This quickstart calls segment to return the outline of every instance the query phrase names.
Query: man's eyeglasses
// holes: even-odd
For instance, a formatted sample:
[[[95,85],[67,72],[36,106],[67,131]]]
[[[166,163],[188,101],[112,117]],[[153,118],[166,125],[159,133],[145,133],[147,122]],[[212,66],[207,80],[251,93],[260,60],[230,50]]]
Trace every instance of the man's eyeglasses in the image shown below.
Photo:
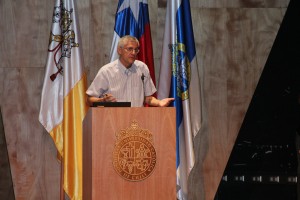
[[[138,48],[122,48],[126,50],[126,52],[131,53],[135,52],[133,53],[139,53],[140,49]]]

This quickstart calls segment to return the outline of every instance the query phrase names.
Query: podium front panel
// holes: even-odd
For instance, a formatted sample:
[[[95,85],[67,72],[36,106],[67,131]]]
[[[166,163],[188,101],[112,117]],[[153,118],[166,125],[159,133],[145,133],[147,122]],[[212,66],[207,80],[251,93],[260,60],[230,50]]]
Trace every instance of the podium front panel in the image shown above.
[[[90,108],[83,122],[83,200],[96,200],[100,199],[117,200],[176,200],[176,129],[175,108],[163,107],[124,108],[112,107],[98,107],[96,108]],[[156,165],[151,167],[151,173],[147,174],[135,175],[124,173],[120,175],[115,166],[117,162],[116,153],[118,149],[118,142],[123,135],[128,134],[134,134],[137,127],[143,132],[152,134],[152,140],[153,144],[149,145],[155,149],[155,157],[152,157],[152,163]],[[128,144],[125,138],[119,145],[131,145],[132,141]],[[140,137],[130,137],[134,139]],[[132,164],[133,168],[137,166]],[[128,152],[123,155],[127,156]]]

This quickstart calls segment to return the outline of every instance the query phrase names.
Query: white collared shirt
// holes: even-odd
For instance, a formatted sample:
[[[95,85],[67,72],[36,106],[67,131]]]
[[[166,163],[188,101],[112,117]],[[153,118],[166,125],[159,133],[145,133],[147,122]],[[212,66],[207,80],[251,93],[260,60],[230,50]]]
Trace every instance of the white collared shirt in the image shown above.
[[[103,66],[98,72],[95,78],[86,92],[86,94],[96,97],[102,97],[105,93],[111,94],[116,98],[118,102],[131,102],[131,107],[142,107],[144,102],[144,97],[153,95],[156,91],[155,87],[150,76],[149,70],[146,64],[140,61],[136,60],[129,69],[125,68],[118,59],[108,64]],[[144,80],[142,80],[142,76],[144,76]]]

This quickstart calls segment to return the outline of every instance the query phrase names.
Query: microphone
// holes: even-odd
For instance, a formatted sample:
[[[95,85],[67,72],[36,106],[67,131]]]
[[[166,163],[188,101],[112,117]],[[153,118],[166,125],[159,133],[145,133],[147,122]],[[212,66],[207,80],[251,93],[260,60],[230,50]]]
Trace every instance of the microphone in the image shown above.
[[[144,73],[142,73],[141,78],[143,86],[143,90],[144,96],[145,98],[145,94],[144,81],[145,77]]]
[[[144,73],[142,73],[141,79],[144,83],[144,81],[145,76]]]

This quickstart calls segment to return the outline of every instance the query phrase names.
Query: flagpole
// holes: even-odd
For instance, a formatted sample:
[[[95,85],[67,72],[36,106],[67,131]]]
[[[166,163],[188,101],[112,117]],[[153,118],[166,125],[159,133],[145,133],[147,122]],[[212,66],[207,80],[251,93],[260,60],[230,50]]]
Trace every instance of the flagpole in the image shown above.
[[[61,160],[60,165],[61,168],[60,177],[61,175],[60,180],[60,200],[64,200],[64,191],[63,187],[64,177],[64,166],[62,161],[62,157],[60,160]]]

